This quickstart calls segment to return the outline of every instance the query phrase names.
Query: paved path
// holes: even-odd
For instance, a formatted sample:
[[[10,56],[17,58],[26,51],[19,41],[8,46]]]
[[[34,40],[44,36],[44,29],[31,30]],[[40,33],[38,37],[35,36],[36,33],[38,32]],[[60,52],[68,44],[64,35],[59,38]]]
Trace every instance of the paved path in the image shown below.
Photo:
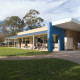
[[[63,51],[59,52],[55,52],[48,54],[44,55],[40,55],[30,56],[0,56],[0,60],[22,60],[31,59],[35,59],[48,58],[55,58],[69,60],[75,62],[79,64],[80,64],[80,51]]]

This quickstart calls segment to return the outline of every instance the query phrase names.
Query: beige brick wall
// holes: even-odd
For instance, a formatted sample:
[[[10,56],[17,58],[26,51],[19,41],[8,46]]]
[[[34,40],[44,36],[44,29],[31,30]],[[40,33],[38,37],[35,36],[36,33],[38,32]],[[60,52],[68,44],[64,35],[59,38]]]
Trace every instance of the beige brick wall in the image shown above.
[[[80,32],[75,31],[71,30],[66,30],[65,32],[66,36],[64,37],[69,37],[73,38],[73,48],[76,49],[77,49],[77,43],[80,42]]]

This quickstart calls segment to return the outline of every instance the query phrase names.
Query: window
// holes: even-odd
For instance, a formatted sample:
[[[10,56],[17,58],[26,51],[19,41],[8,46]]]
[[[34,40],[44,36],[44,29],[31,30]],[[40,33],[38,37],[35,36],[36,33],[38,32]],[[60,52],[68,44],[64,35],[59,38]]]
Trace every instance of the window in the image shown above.
[[[29,38],[27,38],[23,40],[24,45],[25,43],[29,43]]]

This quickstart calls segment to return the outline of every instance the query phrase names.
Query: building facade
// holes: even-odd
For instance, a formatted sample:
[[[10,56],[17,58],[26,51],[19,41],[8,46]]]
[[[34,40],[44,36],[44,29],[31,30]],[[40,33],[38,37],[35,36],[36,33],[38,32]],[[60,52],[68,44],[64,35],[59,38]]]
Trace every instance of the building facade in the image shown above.
[[[77,49],[77,44],[80,43],[80,23],[79,21],[72,18],[67,18],[69,19],[66,19],[54,22],[49,22],[49,26],[48,27],[44,27],[30,30],[22,32],[17,33],[17,34],[16,36],[6,37],[6,39],[8,42],[9,43],[9,40],[14,39],[14,44],[15,47],[29,49],[34,49],[32,50],[37,49],[52,51],[55,50],[61,51],[64,50]],[[15,42],[16,41],[17,39],[17,42]],[[9,44],[7,45],[9,46]]]

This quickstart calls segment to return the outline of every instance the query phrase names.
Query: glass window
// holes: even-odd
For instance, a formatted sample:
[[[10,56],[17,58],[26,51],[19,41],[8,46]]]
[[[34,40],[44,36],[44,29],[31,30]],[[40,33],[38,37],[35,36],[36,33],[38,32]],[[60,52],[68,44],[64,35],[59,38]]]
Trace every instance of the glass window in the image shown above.
[[[26,43],[24,42],[29,43],[29,38],[27,38],[23,40],[23,43]]]

